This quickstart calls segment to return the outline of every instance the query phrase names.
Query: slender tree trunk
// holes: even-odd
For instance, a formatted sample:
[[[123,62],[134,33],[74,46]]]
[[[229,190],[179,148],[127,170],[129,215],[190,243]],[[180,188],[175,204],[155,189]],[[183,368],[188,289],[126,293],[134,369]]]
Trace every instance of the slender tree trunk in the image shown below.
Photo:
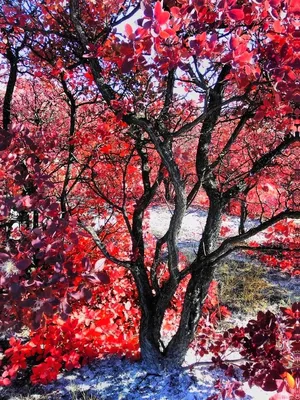
[[[133,275],[138,291],[140,303],[141,315],[139,338],[142,359],[153,368],[159,369],[161,361],[161,353],[158,342],[154,339],[154,319],[155,315],[156,299],[151,290],[145,268],[140,268],[137,264],[132,270]]]
[[[213,275],[213,268],[204,265],[202,271],[198,272],[199,271],[191,273],[191,278],[188,284],[185,296],[179,328],[166,349],[166,354],[168,358],[173,365],[182,365],[189,347],[195,336],[199,321],[202,314],[202,306],[208,291],[209,286]]]
[[[8,130],[9,125],[11,121],[11,106],[12,98],[16,83],[17,78],[18,68],[17,70],[18,57],[14,55],[11,49],[7,49],[7,53],[6,56],[9,62],[10,66],[9,76],[3,103],[3,129]]]
[[[222,212],[225,204],[219,191],[208,187],[207,192],[210,203],[205,227],[199,246],[198,250],[197,257],[199,261],[205,256],[209,254],[216,248],[221,226],[222,218]]]
[[[163,364],[163,355],[159,346],[159,343],[155,340],[153,332],[154,320],[154,314],[153,310],[149,309],[147,311],[143,310],[142,311],[140,326],[139,338],[141,351],[142,360],[148,365],[152,368],[156,369],[160,369]]]
[[[62,76],[61,81],[64,91],[66,95],[69,100],[70,116],[70,122],[68,140],[69,141],[68,146],[68,158],[63,187],[60,198],[61,209],[62,217],[65,217],[67,213],[67,203],[68,185],[70,181],[71,177],[71,171],[74,158],[74,154],[75,146],[73,142],[75,130],[76,120],[76,103],[75,99],[73,95],[69,90],[65,81]]]
[[[188,349],[195,336],[199,321],[202,314],[202,306],[207,295],[210,284],[213,278],[214,265],[205,262],[205,257],[215,249],[220,230],[223,205],[221,195],[215,190],[209,191],[210,201],[210,205],[206,224],[199,247],[197,257],[193,263],[191,277],[187,287],[179,327],[176,333],[169,344],[166,350],[166,354],[173,364],[182,364]]]

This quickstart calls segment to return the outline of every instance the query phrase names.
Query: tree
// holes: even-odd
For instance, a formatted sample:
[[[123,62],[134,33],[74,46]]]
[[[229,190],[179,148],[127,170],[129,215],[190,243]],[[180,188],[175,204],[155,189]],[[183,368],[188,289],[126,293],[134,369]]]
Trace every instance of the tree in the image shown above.
[[[92,270],[91,263],[100,258],[98,264],[125,268],[134,280],[141,312],[139,337],[142,357],[155,364],[181,363],[195,335],[204,302],[218,262],[234,251],[252,249],[249,239],[278,223],[299,217],[298,190],[294,182],[299,139],[299,93],[297,83],[297,58],[293,50],[297,45],[297,30],[293,21],[298,7],[291,1],[265,3],[180,1],[173,5],[150,1],[68,1],[19,3],[12,0],[3,1],[1,23],[4,40],[2,52],[5,58],[8,77],[3,104],[2,155],[3,177],[15,187],[8,195],[8,185],[2,189],[2,219],[3,236],[8,242],[1,255],[5,263],[11,257],[22,272],[22,282],[33,280],[34,273],[50,281],[51,293],[43,294],[42,307],[35,312],[34,319],[38,325],[44,314],[53,315],[59,308],[66,317],[71,290],[89,300],[93,289],[76,276],[83,273],[73,252],[70,256],[69,242],[75,248],[82,239],[93,254],[86,253],[80,246],[83,269]],[[208,198],[207,219],[194,261],[182,261],[178,245],[178,237],[186,211],[196,203],[201,190]],[[174,194],[172,217],[167,232],[157,240],[147,231],[147,219],[152,203],[162,201],[163,183],[170,186]],[[185,292],[179,324],[169,343],[163,341],[162,325],[173,298],[185,286]],[[22,116],[17,97],[13,98],[18,71],[25,86],[33,88],[32,97],[28,97],[31,109]],[[239,231],[225,239],[220,236],[222,218],[232,207],[240,214]],[[27,300],[28,307],[34,301],[19,282],[20,278],[17,273],[7,289],[16,301]],[[52,101],[42,117],[42,98],[49,94]],[[266,193],[272,184],[278,194],[271,202]],[[248,216],[260,218],[255,226],[248,228]],[[34,94],[38,87],[41,93],[34,104]],[[265,251],[265,246],[254,246],[254,251]],[[103,282],[107,279],[102,271],[97,279]],[[45,285],[41,284],[36,290],[45,292]],[[97,230],[95,217],[102,219]],[[7,55],[14,53],[13,64]],[[52,249],[49,256],[44,248]],[[164,280],[157,273],[163,271]],[[290,250],[280,245],[279,250]],[[22,127],[15,122],[22,120]]]

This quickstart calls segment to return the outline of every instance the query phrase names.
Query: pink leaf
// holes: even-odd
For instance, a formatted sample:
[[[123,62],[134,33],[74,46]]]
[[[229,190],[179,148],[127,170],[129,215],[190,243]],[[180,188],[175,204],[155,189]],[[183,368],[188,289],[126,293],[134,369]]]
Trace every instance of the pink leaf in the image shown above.
[[[157,2],[154,9],[154,14],[158,23],[161,25],[162,25],[166,24],[169,19],[170,15],[170,13],[166,11],[163,11],[161,2]]]
[[[133,30],[131,26],[132,25],[126,24],[125,26],[125,30],[126,36],[130,39],[133,34]]]
[[[173,7],[172,7],[170,11],[171,11],[172,16],[176,17],[180,17],[181,15],[180,8],[175,6]]]
[[[158,17],[157,15],[157,22],[161,25],[163,25],[167,23],[169,19],[170,15],[170,13],[166,11],[162,12]]]
[[[232,36],[230,39],[230,47],[232,50],[236,50],[238,48],[240,41],[238,38]]]
[[[229,17],[235,21],[240,21],[244,19],[244,11],[241,9],[230,9],[228,13]]]
[[[104,258],[102,258],[98,260],[95,264],[95,269],[98,271],[102,271],[105,265],[106,259]]]
[[[5,377],[6,378],[0,378],[0,386],[7,386],[11,385],[11,383],[10,379]]]
[[[269,400],[289,400],[291,399],[291,395],[288,392],[284,391],[285,392],[277,393],[271,397],[270,398]]]
[[[273,24],[273,28],[276,33],[281,33],[285,30],[284,29],[281,24],[279,20],[276,20]]]
[[[157,2],[155,5],[154,10],[154,14],[156,18],[160,15],[163,11],[162,7],[161,2]]]

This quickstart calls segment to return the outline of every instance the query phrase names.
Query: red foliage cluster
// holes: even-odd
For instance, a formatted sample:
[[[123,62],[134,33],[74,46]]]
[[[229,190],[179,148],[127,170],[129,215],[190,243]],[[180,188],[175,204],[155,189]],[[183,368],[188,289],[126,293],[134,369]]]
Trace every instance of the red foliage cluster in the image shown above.
[[[126,356],[133,360],[140,358],[137,318],[136,314],[137,310],[134,300],[130,302],[130,295],[122,291],[118,281],[113,289],[113,295],[118,299],[115,303],[112,298],[108,307],[104,306],[109,294],[106,290],[101,309],[92,309],[96,297],[101,295],[99,291],[94,293],[89,307],[84,306],[73,313],[65,320],[57,316],[46,318],[44,325],[35,331],[31,331],[29,339],[24,341],[11,337],[8,348],[4,351],[0,363],[0,370],[2,374],[0,378],[0,385],[9,386],[17,379],[21,379],[25,371],[33,384],[46,384],[56,380],[58,373],[63,370],[71,370],[75,368],[79,368],[94,359],[112,355]],[[217,320],[225,317],[230,313],[225,307],[220,305],[217,296],[217,282],[213,281],[203,309],[207,324],[213,328]],[[178,321],[178,308],[182,303],[182,297],[170,307],[169,317],[164,325],[165,335],[171,332]],[[124,297],[127,301],[120,301]],[[184,292],[180,291],[183,297]],[[177,310],[176,314],[172,311]]]
[[[17,377],[21,380],[25,369],[33,384],[41,383],[46,384],[56,379],[58,374],[62,369],[69,370],[79,368],[94,359],[112,354],[123,355],[136,360],[139,356],[139,344],[137,331],[133,329],[125,331],[120,328],[112,312],[105,310],[92,310],[85,307],[76,312],[65,321],[58,317],[48,319],[44,326],[30,333],[30,339],[24,342],[13,337],[9,341],[9,348],[4,351],[1,366],[2,374],[0,380],[0,385],[9,386]]]
[[[297,399],[300,394],[299,389],[300,378],[299,367],[300,337],[300,303],[295,303],[289,308],[281,308],[281,315],[276,316],[268,310],[267,313],[259,312],[256,320],[250,320],[245,328],[238,328],[230,329],[217,337],[213,331],[204,331],[204,338],[206,332],[210,338],[209,351],[216,355],[212,358],[216,366],[221,367],[225,372],[227,376],[234,376],[234,370],[233,365],[230,361],[226,361],[224,356],[228,349],[233,348],[238,351],[247,361],[239,366],[243,372],[243,376],[250,386],[255,385],[260,387],[266,391],[277,391],[269,400],[292,399]],[[235,388],[237,388],[234,394],[238,397],[244,397],[244,395],[235,381],[222,386],[218,383],[222,398]],[[219,393],[212,397],[212,399],[218,399]]]
[[[258,258],[266,265],[274,268],[278,268],[286,272],[295,277],[300,275],[299,242],[298,244],[299,232],[299,227],[296,221],[290,220],[285,223],[280,222],[276,224],[266,232],[266,244],[272,245],[275,237],[279,250],[281,246],[283,250],[278,252],[275,254],[269,253],[271,254],[258,255]]]

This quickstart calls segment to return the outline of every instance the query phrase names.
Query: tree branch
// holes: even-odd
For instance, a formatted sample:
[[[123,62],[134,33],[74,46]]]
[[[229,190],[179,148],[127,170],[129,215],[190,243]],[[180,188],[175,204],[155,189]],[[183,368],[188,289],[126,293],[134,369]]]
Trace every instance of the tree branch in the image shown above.
[[[248,172],[243,175],[243,180],[238,182],[230,188],[223,194],[223,198],[227,201],[232,198],[236,196],[238,193],[242,192],[247,189],[247,185],[244,180],[246,177],[250,177],[259,172],[270,164],[275,157],[282,153],[282,151],[289,147],[290,145],[299,141],[298,136],[287,136],[279,145],[265,154],[254,162],[252,168]]]
[[[79,221],[79,226],[82,228],[91,235],[92,238],[96,245],[100,250],[105,257],[112,262],[120,266],[124,267],[128,269],[132,269],[132,265],[130,261],[120,260],[110,254],[107,249],[105,245],[98,236],[95,230],[90,226],[85,225],[83,222]]]
[[[212,263],[211,262],[215,263],[217,258],[218,259],[230,250],[237,248],[239,246],[245,246],[244,241],[248,239],[265,230],[276,223],[284,219],[289,218],[293,218],[300,219],[300,211],[293,211],[287,210],[280,213],[255,227],[250,229],[246,233],[237,235],[224,240],[222,244],[205,259],[205,263],[206,262]]]

